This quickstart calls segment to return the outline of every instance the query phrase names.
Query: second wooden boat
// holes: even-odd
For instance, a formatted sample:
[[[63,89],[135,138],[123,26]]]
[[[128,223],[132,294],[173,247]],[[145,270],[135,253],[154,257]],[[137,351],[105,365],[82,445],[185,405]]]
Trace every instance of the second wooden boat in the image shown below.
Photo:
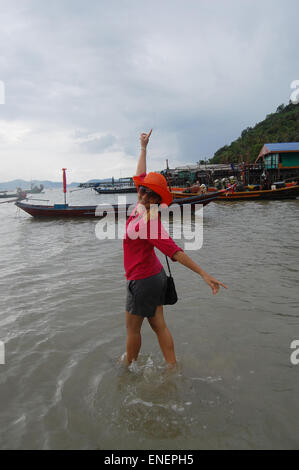
[[[267,190],[245,191],[239,192],[223,191],[219,191],[220,194],[213,200],[218,201],[238,201],[243,200],[247,201],[252,200],[273,200],[294,199],[299,196],[299,185],[293,185],[293,186],[276,189]],[[190,194],[179,191],[172,191],[173,197],[179,199],[189,198]]]

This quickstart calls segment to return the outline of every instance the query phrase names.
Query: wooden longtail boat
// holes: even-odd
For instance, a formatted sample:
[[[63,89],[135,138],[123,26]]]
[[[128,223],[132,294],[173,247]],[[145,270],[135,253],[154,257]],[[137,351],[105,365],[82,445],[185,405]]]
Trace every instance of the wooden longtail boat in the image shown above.
[[[21,202],[15,202],[16,206],[23,210],[33,217],[42,218],[87,218],[104,217],[108,212],[113,213],[113,212],[117,214],[122,211],[126,212],[126,207],[130,205],[116,206],[118,205],[108,206],[100,206],[102,205],[94,206],[70,206],[67,204],[41,205],[25,203]]]
[[[107,213],[113,213],[117,216],[121,213],[127,213],[128,208],[133,204],[111,205],[83,206],[70,206],[67,204],[56,204],[52,206],[48,205],[38,205],[21,202],[15,202],[16,206],[23,210],[34,217],[43,218],[84,218],[105,217]],[[217,192],[191,196],[180,199],[174,199],[172,204],[177,204],[180,206],[187,204],[194,208],[196,204],[206,205],[217,198],[221,192]]]
[[[276,189],[266,190],[246,191],[238,192],[225,191],[219,192],[220,194],[213,201],[238,201],[243,200],[247,201],[252,200],[273,200],[294,199],[299,196],[299,185],[295,185],[293,186]],[[179,191],[172,191],[173,197],[179,199],[189,198],[190,194]]]

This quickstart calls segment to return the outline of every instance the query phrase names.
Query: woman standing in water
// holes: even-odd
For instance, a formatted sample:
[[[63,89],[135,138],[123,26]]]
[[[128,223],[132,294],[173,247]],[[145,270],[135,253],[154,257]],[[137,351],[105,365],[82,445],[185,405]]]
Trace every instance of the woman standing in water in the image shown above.
[[[144,318],[147,318],[150,325],[157,336],[161,350],[167,364],[172,365],[176,364],[176,359],[173,339],[166,324],[163,313],[163,307],[167,276],[154,250],[154,246],[171,259],[180,263],[201,276],[212,289],[212,293],[216,294],[221,286],[226,288],[226,286],[207,273],[197,264],[170,238],[162,225],[157,211],[151,209],[161,203],[168,205],[172,202],[172,196],[167,187],[167,182],[163,175],[156,173],[146,174],[146,150],[152,130],[147,134],[143,132],[140,137],[141,150],[134,181],[137,187],[138,195],[138,203],[127,222],[123,246],[124,250],[124,264],[127,282],[126,321],[127,334],[126,355],[126,363],[130,365],[133,360],[137,360],[141,345],[141,328]],[[155,222],[156,234],[152,237],[152,227]],[[142,227],[145,229],[140,237]],[[136,227],[139,234],[136,238]]]

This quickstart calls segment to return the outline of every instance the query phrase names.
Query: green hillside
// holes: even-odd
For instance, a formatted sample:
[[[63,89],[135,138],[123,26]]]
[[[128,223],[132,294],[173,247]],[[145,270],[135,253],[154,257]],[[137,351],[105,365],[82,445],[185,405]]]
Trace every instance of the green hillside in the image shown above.
[[[243,161],[254,162],[256,159],[264,143],[291,142],[299,142],[299,104],[292,104],[291,102],[287,105],[282,104],[278,107],[275,113],[270,114],[266,116],[265,120],[258,123],[253,127],[248,127],[242,131],[241,136],[236,140],[232,142],[229,146],[225,146],[216,151],[210,162],[215,163],[239,162]]]

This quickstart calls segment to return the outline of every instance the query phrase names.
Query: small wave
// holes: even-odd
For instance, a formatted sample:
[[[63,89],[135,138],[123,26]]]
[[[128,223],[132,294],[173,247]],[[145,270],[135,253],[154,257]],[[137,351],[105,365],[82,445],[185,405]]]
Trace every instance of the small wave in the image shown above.
[[[192,377],[191,379],[196,381],[200,381],[208,383],[218,382],[223,380],[222,377],[218,376],[219,377],[206,376],[208,377]]]
[[[180,366],[175,371],[169,370],[160,356],[142,354],[137,361],[133,361],[129,367],[120,367],[119,361],[117,370],[118,374],[113,375],[113,369],[103,376],[97,392],[97,399],[93,404],[95,413],[99,416],[101,420],[107,422],[110,432],[114,433],[120,428],[125,427],[130,435],[136,433],[136,437],[145,436],[156,439],[171,438],[179,436],[192,434],[192,426],[197,422],[194,417],[193,402],[190,395],[191,391],[190,380],[186,380],[180,372]]]

